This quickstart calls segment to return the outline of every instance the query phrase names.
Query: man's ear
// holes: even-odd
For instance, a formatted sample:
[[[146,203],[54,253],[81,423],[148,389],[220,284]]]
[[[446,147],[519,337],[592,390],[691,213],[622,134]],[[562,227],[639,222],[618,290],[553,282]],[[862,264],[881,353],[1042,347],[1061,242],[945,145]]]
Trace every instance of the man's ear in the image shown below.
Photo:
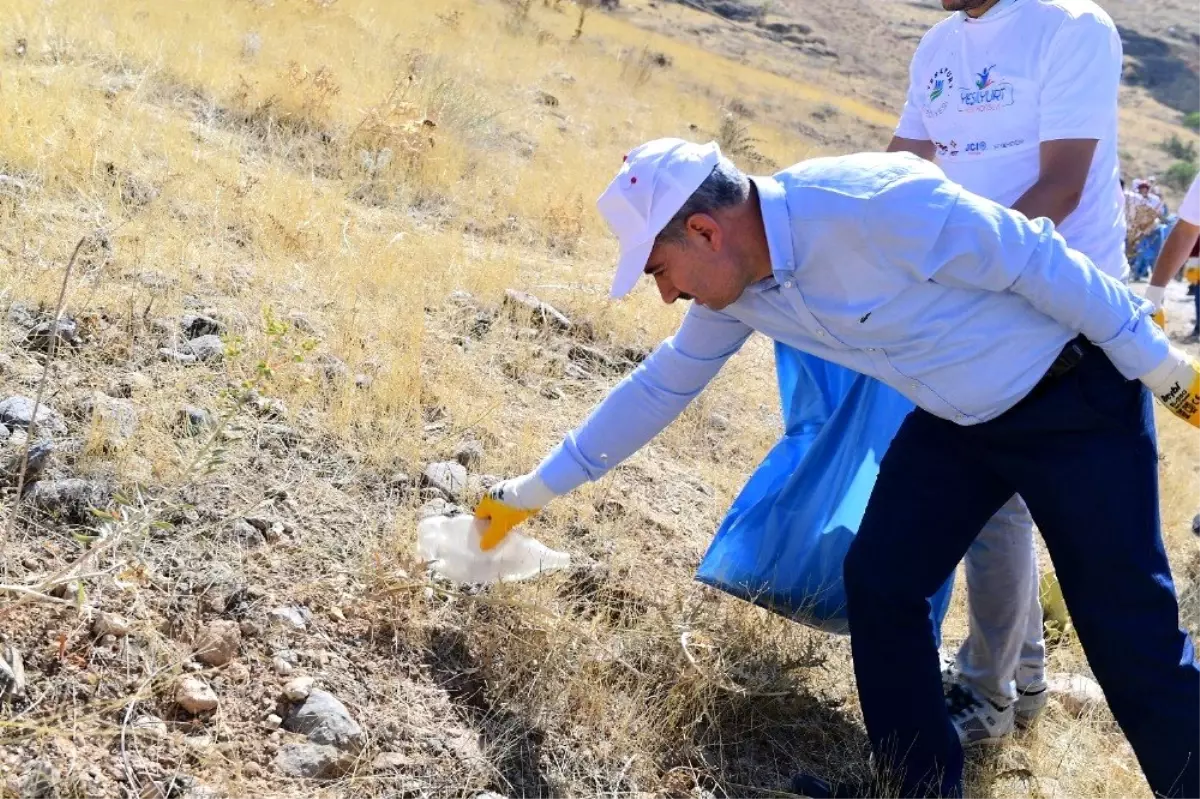
[[[702,213],[696,213],[689,217],[687,223],[687,228],[689,232],[703,239],[707,247],[715,252],[720,250],[723,242],[723,232],[720,226],[712,216]]]

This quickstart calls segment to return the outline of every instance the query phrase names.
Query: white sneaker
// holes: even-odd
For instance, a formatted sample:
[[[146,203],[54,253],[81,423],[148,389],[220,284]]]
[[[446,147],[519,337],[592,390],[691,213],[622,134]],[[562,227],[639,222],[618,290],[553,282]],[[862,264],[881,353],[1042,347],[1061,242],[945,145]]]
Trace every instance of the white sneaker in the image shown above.
[[[988,700],[978,696],[968,687],[960,683],[955,683],[946,691],[945,700],[954,726],[964,747],[983,744],[992,744],[1000,742],[1004,737],[1012,733],[1015,727],[1015,715],[1014,706],[1000,707]]]
[[[1018,695],[1014,708],[1014,718],[1015,724],[1018,728],[1025,729],[1033,725],[1048,703],[1048,694],[1046,684],[1041,682],[1040,687],[1033,686],[1022,689],[1018,688]]]

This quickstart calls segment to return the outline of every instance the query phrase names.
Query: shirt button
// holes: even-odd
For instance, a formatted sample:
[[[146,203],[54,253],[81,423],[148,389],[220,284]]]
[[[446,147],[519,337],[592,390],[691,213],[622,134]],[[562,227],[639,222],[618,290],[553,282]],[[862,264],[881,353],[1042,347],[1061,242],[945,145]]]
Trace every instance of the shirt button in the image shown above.
[[[819,329],[817,332],[817,334],[818,336],[823,337],[825,333],[824,332],[824,331]]]
[[[959,421],[965,421],[967,417],[964,413],[960,413],[956,415],[956,419]]]
[[[915,390],[916,390],[920,388],[920,384],[916,382],[912,382],[911,387]]]
[[[792,281],[788,280],[790,281],[785,281],[783,285],[784,285],[785,288],[791,288],[793,284]]]
[[[876,350],[876,348],[872,347],[868,347],[867,350],[869,352],[875,352]]]

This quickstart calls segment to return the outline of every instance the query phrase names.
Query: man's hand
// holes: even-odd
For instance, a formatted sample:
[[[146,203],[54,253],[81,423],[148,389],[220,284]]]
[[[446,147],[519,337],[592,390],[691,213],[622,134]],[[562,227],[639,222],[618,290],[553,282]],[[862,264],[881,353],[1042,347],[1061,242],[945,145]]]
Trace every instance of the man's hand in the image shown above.
[[[498,545],[512,529],[532,516],[548,503],[555,495],[536,474],[531,473],[520,477],[503,481],[493,486],[475,509],[475,517],[491,521],[481,538],[480,548],[486,552]]]
[[[1166,319],[1165,310],[1163,306],[1165,295],[1165,287],[1151,284],[1145,290],[1143,297],[1155,306],[1155,310],[1151,318],[1161,329],[1166,330]]]
[[[1165,361],[1145,376],[1140,379],[1173,413],[1196,427],[1200,428],[1200,363],[1178,348],[1172,346]]]

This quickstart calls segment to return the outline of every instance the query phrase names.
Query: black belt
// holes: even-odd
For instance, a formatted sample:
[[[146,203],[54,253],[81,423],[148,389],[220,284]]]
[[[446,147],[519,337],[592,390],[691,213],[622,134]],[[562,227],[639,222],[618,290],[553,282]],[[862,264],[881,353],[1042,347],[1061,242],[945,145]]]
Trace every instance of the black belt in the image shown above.
[[[1038,384],[1039,386],[1058,379],[1072,371],[1083,359],[1087,351],[1092,345],[1083,336],[1079,336],[1064,346],[1064,347]]]

